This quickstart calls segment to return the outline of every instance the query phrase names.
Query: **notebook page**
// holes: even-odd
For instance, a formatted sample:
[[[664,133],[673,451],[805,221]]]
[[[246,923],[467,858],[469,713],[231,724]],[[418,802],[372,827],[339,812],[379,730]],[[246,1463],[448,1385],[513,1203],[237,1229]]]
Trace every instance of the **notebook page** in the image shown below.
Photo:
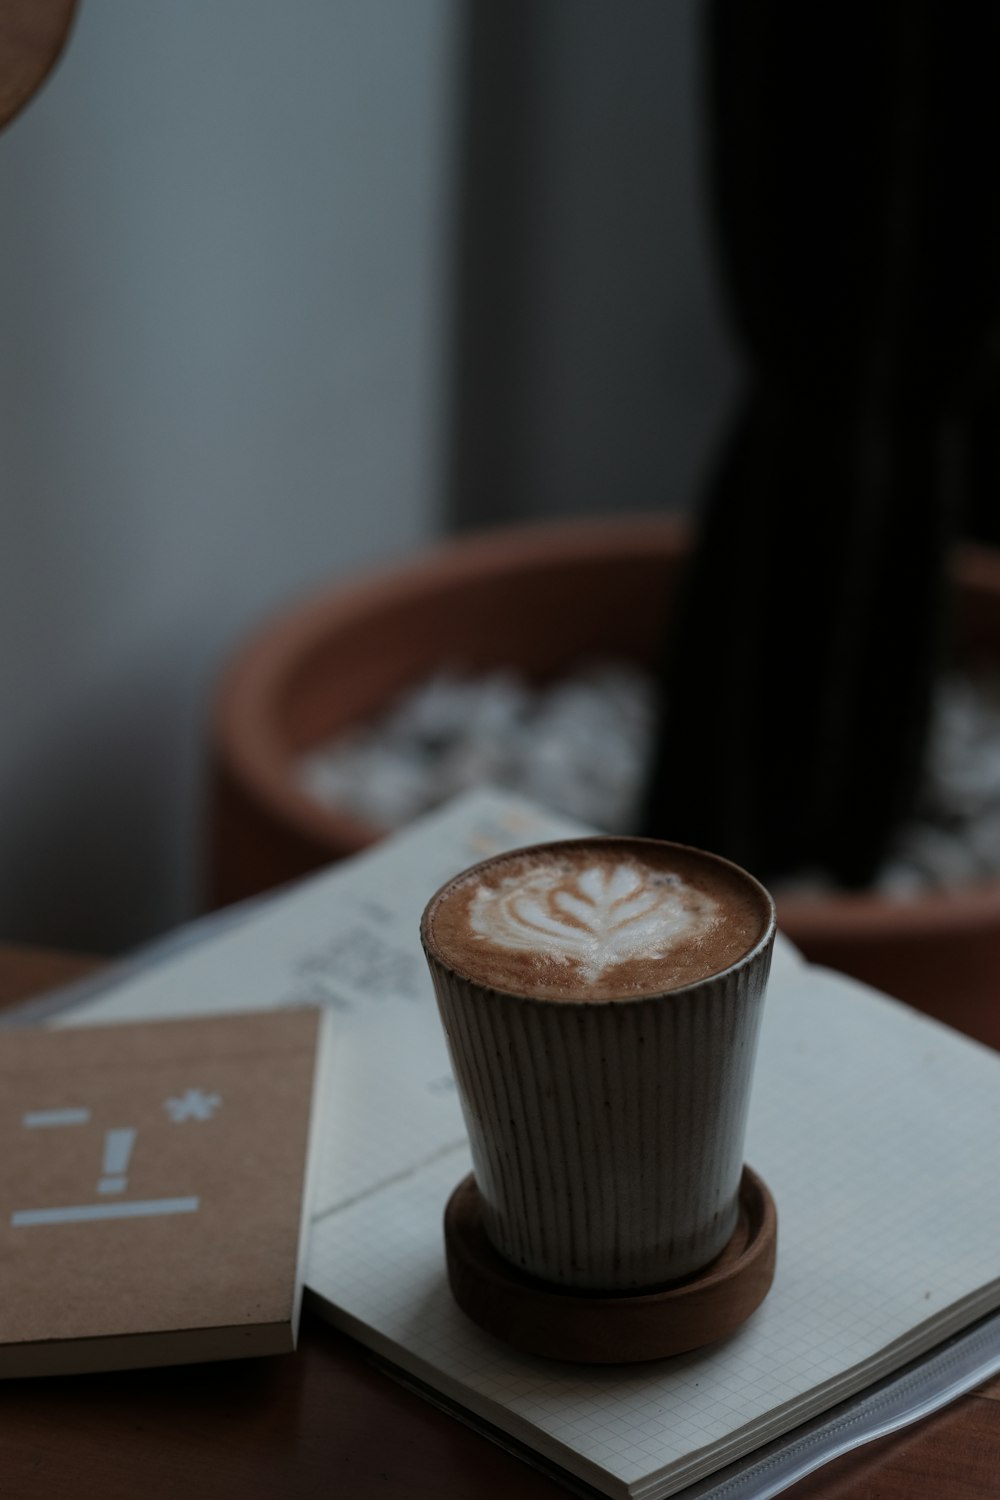
[[[457,1154],[324,1220],[311,1235],[307,1280],[338,1324],[577,1475],[612,1494],[667,1495],[803,1421],[927,1348],[981,1312],[1000,1305],[1000,1206],[994,1184],[1000,1139],[1000,1057],[848,980],[789,960],[780,954],[769,993],[756,1077],[747,1155],[772,1189],[779,1209],[779,1270],[763,1306],[736,1335],[715,1348],[644,1366],[605,1369],[557,1364],[508,1351],[465,1319],[450,1299],[444,1275],[441,1218],[446,1198],[469,1164]]]

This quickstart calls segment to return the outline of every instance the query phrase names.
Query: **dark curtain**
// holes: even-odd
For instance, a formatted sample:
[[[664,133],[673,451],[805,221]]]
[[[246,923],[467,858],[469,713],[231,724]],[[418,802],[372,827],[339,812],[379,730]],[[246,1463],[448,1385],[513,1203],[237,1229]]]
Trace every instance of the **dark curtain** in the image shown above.
[[[996,428],[1000,399],[996,359],[1000,284],[1000,89],[1000,12],[991,5],[906,3],[848,6],[796,0],[715,0],[706,9],[707,98],[712,195],[724,295],[750,370],[747,389],[706,494],[700,538],[667,666],[663,722],[648,793],[646,832],[716,848],[768,878],[815,866],[858,886],[870,879],[918,788],[934,677],[947,636],[947,547],[959,529],[997,539]]]

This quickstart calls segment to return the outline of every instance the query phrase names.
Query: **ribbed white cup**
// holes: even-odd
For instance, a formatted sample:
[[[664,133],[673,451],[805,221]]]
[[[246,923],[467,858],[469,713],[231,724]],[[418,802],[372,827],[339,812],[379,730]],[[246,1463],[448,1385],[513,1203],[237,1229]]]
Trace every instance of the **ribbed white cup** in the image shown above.
[[[735,1228],[752,1073],[775,929],[773,904],[763,887],[747,875],[771,913],[763,935],[744,957],[717,975],[662,994],[625,999],[579,1002],[514,995],[476,983],[447,963],[430,941],[426,911],[421,932],[468,1131],[486,1231],[499,1253],[529,1274],[569,1287],[624,1292],[682,1278],[708,1263],[724,1248]]]

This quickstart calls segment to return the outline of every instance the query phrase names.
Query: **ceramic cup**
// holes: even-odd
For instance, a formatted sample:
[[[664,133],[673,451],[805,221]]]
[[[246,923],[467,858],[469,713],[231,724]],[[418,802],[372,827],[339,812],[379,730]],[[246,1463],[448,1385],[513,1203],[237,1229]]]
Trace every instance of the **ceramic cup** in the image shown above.
[[[717,856],[660,841],[593,837],[500,854],[458,875],[433,896],[422,917],[421,932],[463,1109],[487,1235],[498,1252],[521,1271],[555,1285],[617,1293],[652,1288],[690,1276],[722,1252],[736,1228],[752,1071],[775,930],[774,901],[754,877]],[[702,893],[726,893],[712,940],[724,967],[691,979],[698,966],[650,979],[627,960],[604,969],[596,987],[591,977],[607,940],[621,949],[651,920],[628,876],[608,875],[609,860],[654,867],[667,882],[674,867]],[[539,899],[533,870],[564,860],[578,883],[560,900]],[[535,940],[542,951],[551,947],[548,983],[532,982],[524,952]]]

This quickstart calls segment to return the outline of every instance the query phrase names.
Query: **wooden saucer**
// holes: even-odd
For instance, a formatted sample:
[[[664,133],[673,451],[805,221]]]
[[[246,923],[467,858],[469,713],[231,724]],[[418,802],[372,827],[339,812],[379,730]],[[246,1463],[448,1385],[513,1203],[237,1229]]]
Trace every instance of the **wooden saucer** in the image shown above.
[[[489,1333],[524,1351],[562,1360],[596,1363],[623,1363],[656,1359],[700,1347],[731,1334],[763,1302],[774,1277],[778,1217],[773,1199],[762,1179],[745,1165],[740,1188],[740,1215],[735,1233],[722,1253],[702,1271],[684,1281],[659,1290],[619,1295],[564,1290],[519,1272],[494,1249],[483,1228],[479,1192],[472,1174],[459,1183],[447,1204],[444,1227],[448,1275],[453,1296],[464,1312]]]

